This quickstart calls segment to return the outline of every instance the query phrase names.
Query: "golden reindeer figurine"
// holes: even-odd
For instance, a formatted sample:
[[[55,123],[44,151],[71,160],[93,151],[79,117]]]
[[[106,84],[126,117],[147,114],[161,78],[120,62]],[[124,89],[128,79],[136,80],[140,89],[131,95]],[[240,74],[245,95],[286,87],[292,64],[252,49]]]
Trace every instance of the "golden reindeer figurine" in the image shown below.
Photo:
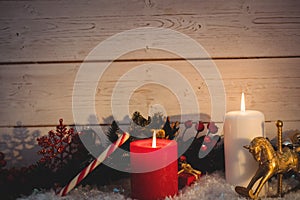
[[[299,168],[299,161],[300,159],[298,155],[299,149],[294,149],[292,150],[287,147],[282,148],[282,130],[283,122],[278,120],[276,124],[278,128],[278,149],[279,150],[275,151],[269,140],[263,137],[257,137],[252,140],[249,146],[244,146],[253,156],[255,160],[259,163],[259,167],[255,174],[248,185],[247,188],[239,186],[235,188],[236,192],[243,196],[248,197],[252,199],[257,199],[260,192],[263,186],[272,176],[277,174],[278,178],[278,194],[282,197],[282,174],[291,170],[293,170],[298,173],[300,173]],[[259,179],[261,179],[259,183],[254,192],[252,188]]]

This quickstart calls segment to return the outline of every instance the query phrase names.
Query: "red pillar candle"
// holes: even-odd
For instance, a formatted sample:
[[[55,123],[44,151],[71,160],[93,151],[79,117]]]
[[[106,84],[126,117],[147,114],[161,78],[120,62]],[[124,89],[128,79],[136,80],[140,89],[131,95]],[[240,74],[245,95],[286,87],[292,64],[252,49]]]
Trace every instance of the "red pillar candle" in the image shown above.
[[[156,139],[156,147],[152,147],[152,139],[147,139],[135,141],[130,143],[130,151],[131,167],[132,171],[131,176],[131,197],[135,199],[144,200],[152,200],[161,199],[167,196],[172,196],[178,193],[178,179],[177,148],[177,144],[175,140]]]

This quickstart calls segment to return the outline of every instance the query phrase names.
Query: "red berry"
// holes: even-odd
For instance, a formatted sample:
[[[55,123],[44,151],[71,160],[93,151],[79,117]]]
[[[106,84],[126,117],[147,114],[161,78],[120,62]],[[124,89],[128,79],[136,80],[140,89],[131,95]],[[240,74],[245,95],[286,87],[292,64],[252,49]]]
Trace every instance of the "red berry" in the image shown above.
[[[192,120],[189,120],[184,123],[185,127],[186,129],[187,127],[187,129],[192,127]]]
[[[206,151],[207,150],[207,146],[203,144],[201,147],[202,152],[203,151]]]
[[[203,131],[205,127],[203,122],[202,121],[198,121],[200,122],[196,124],[195,127],[195,128],[197,132],[202,132]]]
[[[181,157],[180,155],[180,161],[183,161],[181,162],[186,161],[186,157],[182,155]]]
[[[207,128],[208,128],[210,133],[214,134],[218,132],[218,128],[215,124],[214,122],[209,122],[207,126]]]
[[[211,138],[209,136],[205,136],[204,139],[204,141],[206,144],[211,142]]]

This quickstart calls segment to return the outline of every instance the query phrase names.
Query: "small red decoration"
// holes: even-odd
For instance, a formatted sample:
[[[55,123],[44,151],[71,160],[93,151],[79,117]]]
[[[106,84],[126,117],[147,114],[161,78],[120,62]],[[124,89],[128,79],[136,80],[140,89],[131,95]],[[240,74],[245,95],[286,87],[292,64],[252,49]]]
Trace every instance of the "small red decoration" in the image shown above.
[[[202,144],[201,149],[201,151],[206,151],[207,150],[207,146],[204,144]]]
[[[78,150],[79,140],[78,133],[74,132],[74,128],[67,129],[65,124],[64,126],[63,124],[63,119],[59,119],[59,124],[60,125],[56,126],[56,131],[50,130],[52,131],[49,131],[47,136],[44,136],[37,138],[38,143],[42,148],[43,149],[37,152],[42,155],[44,156],[40,160],[41,163],[45,163],[48,167],[54,171],[55,171],[63,167],[68,161],[72,159],[73,154]]]
[[[204,143],[210,143],[211,142],[211,138],[209,137],[204,137]]]
[[[186,162],[186,158],[183,154],[181,157],[180,155],[180,162]]]
[[[209,122],[207,126],[208,129],[210,133],[214,134],[218,132],[218,128],[215,124],[215,122]]]
[[[203,131],[205,127],[203,122],[201,121],[199,121],[195,126],[195,128],[197,132],[197,135],[198,133]]]
[[[59,194],[60,196],[64,196],[69,192],[77,185],[90,173],[94,170],[110,155],[118,148],[126,142],[129,138],[129,134],[125,133],[123,133],[123,135],[119,137],[117,141],[116,142],[111,144],[105,151],[100,154],[98,158],[95,159],[76,176],[63,188],[60,190]]]
[[[192,185],[195,181],[199,179],[201,175],[201,172],[197,170],[192,168],[191,165],[186,162],[186,157],[184,156],[180,156],[179,163],[178,181],[178,185],[179,189],[182,189],[183,187]]]
[[[191,173],[187,173],[183,172],[184,173],[179,174],[178,179],[178,185],[179,189],[181,189],[186,186],[190,186],[197,180],[195,176],[190,174]],[[199,176],[198,179],[200,176],[199,174]]]
[[[192,127],[193,123],[192,120],[189,120],[184,123],[184,124],[187,129]]]

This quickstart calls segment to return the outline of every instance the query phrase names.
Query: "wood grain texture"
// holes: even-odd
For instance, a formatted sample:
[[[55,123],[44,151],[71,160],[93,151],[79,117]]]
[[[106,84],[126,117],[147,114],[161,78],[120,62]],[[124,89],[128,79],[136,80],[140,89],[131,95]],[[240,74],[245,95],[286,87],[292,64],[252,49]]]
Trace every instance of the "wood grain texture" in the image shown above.
[[[1,99],[0,117],[1,116],[0,126],[13,126],[15,122],[20,120],[25,126],[38,125],[50,125],[60,117],[64,118],[67,124],[72,124],[74,120],[72,113],[72,102],[73,88],[77,71],[81,65],[77,64],[34,64],[30,65],[9,65],[0,67]],[[267,121],[274,121],[278,119],[286,121],[299,121],[300,117],[300,108],[299,104],[300,100],[299,84],[300,76],[299,65],[300,59],[267,59],[245,60],[219,60],[215,62],[221,74],[226,93],[226,101],[227,111],[235,110],[239,109],[241,91],[246,92],[246,103],[247,109],[261,110],[264,113]],[[168,85],[164,86],[158,85],[154,83],[137,88],[133,93],[128,102],[120,102],[121,105],[126,106],[129,102],[130,114],[137,110],[147,116],[149,107],[154,104],[160,104],[164,106],[169,115],[178,115],[180,112],[178,101]],[[100,123],[106,123],[105,118],[110,120],[112,93],[114,88],[120,77],[135,67],[146,63],[150,66],[155,62],[151,61],[145,62],[116,62],[110,65],[99,81],[95,92],[97,117],[99,118]],[[205,80],[195,70],[190,64],[185,61],[159,61],[158,63],[167,65],[177,71],[189,81],[196,95],[200,108],[199,112],[210,115],[211,109],[211,100]],[[127,83],[121,82],[119,87],[124,87]]]
[[[201,109],[194,111],[201,113],[201,120],[209,121],[212,109],[211,98],[207,81],[223,81],[226,94],[226,111],[239,110],[241,91],[245,92],[247,109],[260,110],[265,114],[267,136],[273,138],[276,134],[275,120],[284,120],[284,130],[292,130],[299,129],[300,115],[300,89],[299,85],[300,75],[300,1],[289,0],[243,1],[238,0],[226,1],[222,0],[202,1],[194,0],[188,1],[180,0],[172,1],[148,0],[144,1],[130,0],[126,1],[118,0],[107,1],[101,0],[82,1],[78,0],[56,1],[49,0],[41,1],[14,1],[0,1],[0,140],[1,148],[6,147],[5,151],[16,152],[13,148],[20,149],[23,143],[14,141],[14,131],[28,128],[30,137],[35,136],[34,129],[43,134],[55,127],[59,118],[63,118],[66,124],[74,124],[73,107],[72,102],[74,85],[86,84],[80,97],[86,102],[95,103],[97,121],[105,127],[112,121],[112,96],[117,83],[124,95],[128,85],[137,83],[135,78],[124,79],[125,75],[135,70],[137,66],[148,65],[150,70],[140,75],[153,82],[135,88],[127,101],[116,101],[117,106],[125,108],[129,104],[129,114],[137,110],[146,116],[154,104],[160,104],[173,119],[177,119],[180,113],[180,102],[173,89],[167,84],[157,84],[155,76],[171,77],[170,73],[155,74],[151,67],[158,64],[167,66],[176,71],[189,82]],[[131,42],[125,39],[113,41],[110,45],[110,51],[102,50],[99,55],[87,58],[88,54],[100,44],[121,32],[142,27],[154,27],[177,31],[187,36],[205,49],[208,54],[199,55],[187,44],[187,40],[172,40],[169,34],[154,34],[151,41],[137,50],[133,50],[128,46],[128,52],[116,59],[110,55]],[[92,65],[99,65],[101,70],[105,64],[110,64],[100,79],[93,82],[89,76],[86,81],[78,82],[76,77],[83,60]],[[212,56],[222,78],[220,80],[215,76],[203,77],[194,69],[190,62],[195,60],[201,66],[209,63]],[[184,49],[185,57],[173,53],[167,50],[172,47],[172,43]],[[95,84],[95,102],[91,99],[86,99],[86,93],[94,89],[85,83]],[[22,162],[26,164],[33,161],[32,150],[25,149],[26,158]],[[146,32],[138,32],[134,35],[138,41],[147,40]],[[165,41],[168,45],[166,50],[156,50],[157,45]],[[79,112],[87,112],[87,107],[81,106]],[[187,92],[185,96],[192,99],[194,95]],[[87,123],[95,123],[92,115]],[[182,85],[182,80],[178,81],[178,87]],[[11,140],[4,140],[7,135]],[[116,62],[108,63],[109,59]]]
[[[290,57],[299,56],[300,41],[299,37],[300,21],[299,2],[290,0],[286,1],[276,0],[260,1],[256,2],[250,1],[226,1],[221,0],[209,1],[162,1],[155,0],[147,1],[94,1],[85,2],[79,1],[0,1],[0,18],[1,22],[0,31],[0,53],[0,62],[23,62],[82,61],[94,47],[111,36],[126,30],[144,27],[158,27],[169,28],[185,34],[195,40],[205,48],[212,57]],[[158,35],[159,38],[168,39],[168,35]],[[154,55],[153,58],[160,58],[160,55]],[[185,41],[177,41],[183,45]],[[121,45],[116,41],[115,46]]]

